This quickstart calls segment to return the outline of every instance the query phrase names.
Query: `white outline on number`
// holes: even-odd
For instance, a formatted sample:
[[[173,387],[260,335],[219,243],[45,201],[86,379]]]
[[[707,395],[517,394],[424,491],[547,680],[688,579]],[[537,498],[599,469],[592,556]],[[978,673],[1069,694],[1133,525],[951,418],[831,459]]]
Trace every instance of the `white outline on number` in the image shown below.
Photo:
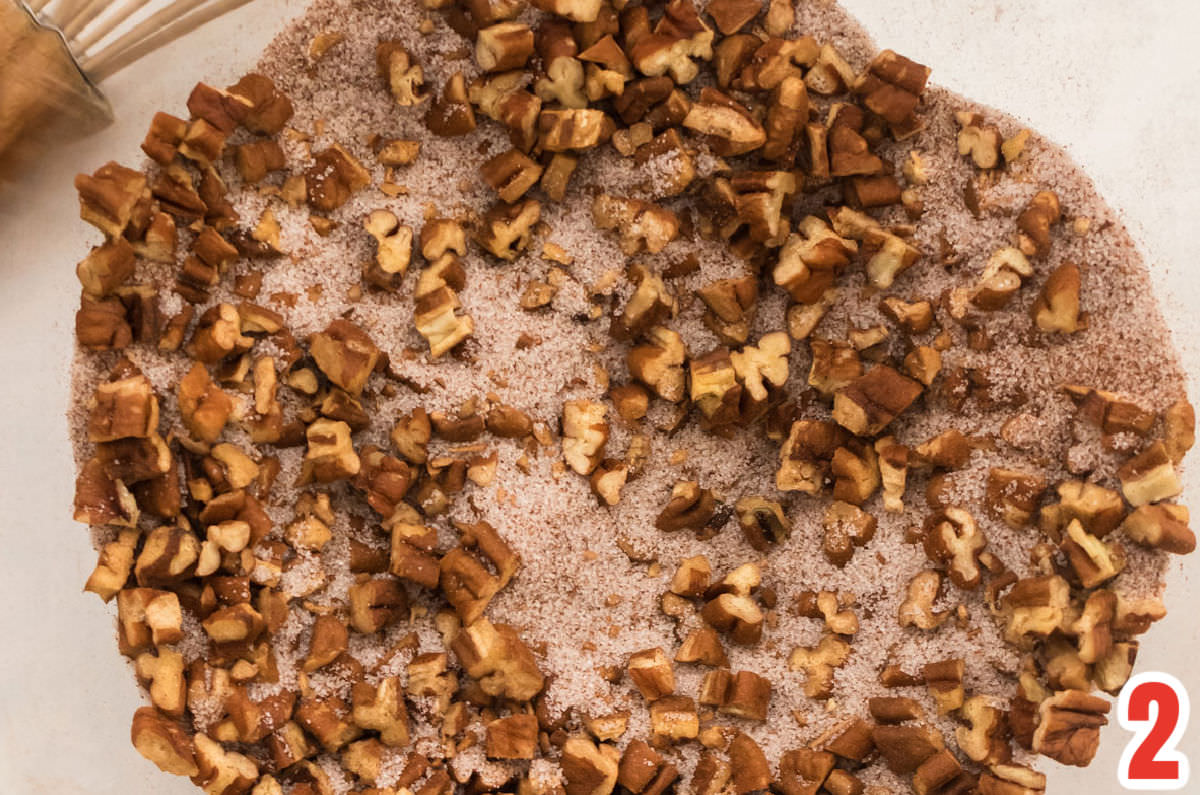
[[[1186,729],[1190,715],[1190,705],[1187,691],[1177,678],[1169,674],[1158,672],[1145,672],[1132,677],[1121,690],[1118,700],[1118,719],[1122,728],[1135,735],[1125,749],[1121,757],[1118,772],[1119,784],[1127,790],[1154,791],[1170,791],[1183,789],[1188,784],[1190,769],[1188,757],[1176,748]],[[1129,716],[1129,700],[1132,693],[1140,686],[1147,683],[1159,683],[1167,685],[1175,694],[1179,705],[1179,716],[1173,731],[1154,756],[1155,761],[1176,762],[1178,766],[1178,775],[1175,780],[1149,779],[1130,780],[1128,773],[1132,757],[1141,747],[1156,726],[1161,709],[1157,699],[1151,700],[1150,719],[1146,721],[1130,721]]]

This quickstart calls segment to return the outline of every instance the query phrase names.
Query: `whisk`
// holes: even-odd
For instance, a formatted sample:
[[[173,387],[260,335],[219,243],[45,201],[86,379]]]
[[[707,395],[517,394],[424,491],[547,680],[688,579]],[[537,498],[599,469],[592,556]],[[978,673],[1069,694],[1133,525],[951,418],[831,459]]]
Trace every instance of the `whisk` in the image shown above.
[[[0,171],[9,172],[31,160],[31,147],[49,137],[86,134],[111,120],[111,110],[97,83],[202,25],[245,4],[251,0],[25,0],[0,0]]]

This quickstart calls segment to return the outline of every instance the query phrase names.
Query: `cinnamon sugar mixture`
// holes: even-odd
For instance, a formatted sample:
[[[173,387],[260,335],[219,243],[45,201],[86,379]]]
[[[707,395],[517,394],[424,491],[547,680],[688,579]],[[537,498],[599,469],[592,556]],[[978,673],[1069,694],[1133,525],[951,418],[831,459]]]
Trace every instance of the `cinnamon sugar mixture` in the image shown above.
[[[184,728],[174,770],[213,792],[611,791],[609,764],[647,740],[652,770],[681,792],[754,791],[773,781],[779,792],[1037,792],[1036,751],[1070,764],[1087,764],[1049,734],[1087,746],[1089,728],[1054,722],[1087,691],[1120,688],[1139,620],[1160,595],[1168,545],[1148,539],[1143,524],[1164,525],[1183,431],[1183,378],[1141,260],[1117,215],[1060,149],[1034,135],[986,169],[959,152],[965,123],[993,150],[1022,130],[1013,120],[930,85],[915,112],[916,134],[887,123],[863,96],[808,84],[811,122],[856,127],[903,195],[862,211],[878,221],[874,232],[854,232],[834,219],[865,185],[814,174],[809,143],[801,128],[788,156],[773,163],[681,126],[682,147],[622,154],[612,141],[580,152],[564,196],[558,202],[537,187],[523,195],[540,201],[540,218],[514,260],[500,260],[473,239],[498,201],[480,166],[511,148],[509,130],[476,108],[477,127],[466,135],[440,138],[425,127],[450,78],[481,76],[473,43],[450,28],[472,24],[469,14],[426,10],[418,2],[319,0],[269,47],[257,69],[291,100],[295,112],[277,136],[286,165],[247,185],[233,153],[263,137],[233,129],[214,163],[234,212],[197,221],[153,187],[168,172],[200,174],[195,155],[147,165],[153,202],[178,222],[169,263],[149,260],[137,234],[116,228],[135,245],[137,263],[118,290],[134,338],[82,344],[75,362],[73,416],[83,495],[89,463],[107,444],[94,433],[98,387],[142,372],[158,396],[158,430],[179,467],[181,521],[199,548],[213,538],[204,505],[244,489],[271,519],[250,543],[202,550],[183,573],[165,574],[142,560],[152,528],[174,524],[116,484],[111,455],[98,488],[140,501],[142,533],[115,584],[179,593],[182,631],[162,643],[136,641],[122,617],[122,643],[147,680],[156,659],[178,652],[187,668],[188,699],[174,711],[155,697],[156,718]],[[441,589],[422,586],[397,569],[394,524],[431,528],[435,563],[482,522],[493,527],[520,565],[488,603],[483,623],[511,626],[531,652],[545,684],[530,706],[513,698],[517,686],[470,674],[454,640],[465,613],[448,599],[444,559]],[[736,394],[729,408],[617,388],[637,381],[626,356],[649,328],[622,335],[644,286],[660,276],[674,305],[652,321],[679,334],[686,346],[693,398],[709,351],[757,346],[771,332],[792,331],[785,380],[767,378],[769,396],[755,405],[745,374],[720,357]],[[714,187],[750,170],[795,173],[781,214],[797,244],[813,236],[808,216],[853,250],[828,290],[803,299],[827,309],[806,339],[777,265],[787,232],[769,241],[733,224]],[[465,279],[450,287],[474,332],[449,353],[434,358],[414,323],[414,291],[430,263],[420,253],[431,218],[455,219],[468,231],[460,260]],[[240,328],[247,340],[201,365],[232,401],[232,415],[210,440],[181,415],[179,395],[220,305],[250,301],[279,314],[283,329]],[[389,517],[352,472],[331,479],[304,464],[331,395],[362,406],[348,423],[360,472],[371,465],[371,445],[408,479],[408,510]],[[403,417],[485,417],[496,406],[513,406],[533,422],[518,438],[437,430],[427,445],[427,462],[397,450],[390,433]],[[832,45],[856,75],[866,74],[877,50],[856,23],[830,2],[799,2],[793,35]],[[351,590],[367,579],[398,581],[409,608],[395,609],[376,633],[355,627],[323,665],[313,626],[351,619]],[[730,690],[691,706],[699,723],[676,739],[652,724],[650,702],[688,712],[687,701],[715,688],[714,670],[754,673],[770,684],[766,717],[739,712]],[[597,195],[641,200],[675,212],[676,234],[660,251],[623,252],[633,216],[603,230],[592,213]],[[198,232],[206,225],[244,245],[255,226],[282,257],[252,256],[245,244],[212,286],[175,289]],[[343,319],[367,335],[382,354],[358,396],[319,357],[313,338]],[[606,441],[583,466],[624,480],[617,500],[600,497],[601,478],[578,474],[564,403],[592,400],[605,407]],[[920,393],[884,427],[860,427],[837,408],[862,374],[886,368],[897,380],[866,402],[884,403],[913,384]],[[383,290],[369,274],[380,244],[363,228],[373,211],[388,210],[414,237],[408,271]],[[408,742],[380,742],[381,726],[355,722],[361,687],[396,678],[406,691]],[[370,175],[332,209],[314,209],[314,157],[337,144]],[[762,620],[760,640],[738,637],[708,606],[736,586],[717,584],[744,564],[754,564],[762,583],[743,588]],[[720,279],[758,286],[740,343],[719,337],[720,322],[697,293]],[[376,66],[380,41],[399,42],[432,96],[400,105]],[[933,727],[926,754],[887,748],[880,697],[906,697],[920,705],[903,727]],[[1036,582],[1062,582],[1064,598],[1047,626],[1012,634],[1023,604],[1011,594]],[[996,309],[977,297],[997,250],[1014,247],[1028,271]],[[753,546],[742,527],[740,500],[777,502],[791,532]],[[500,718],[535,710],[540,726],[528,759],[497,752]],[[1041,331],[1060,279],[1078,265],[1078,330]],[[941,572],[929,628],[900,624],[911,581],[926,571]],[[441,703],[408,666],[418,655],[444,652],[457,685]],[[267,628],[247,639],[217,643],[213,612],[247,605]],[[690,484],[712,503],[699,521],[660,530],[677,484]],[[662,649],[673,690],[651,694],[628,670],[631,654]],[[272,357],[284,430],[265,443],[259,360]],[[682,644],[713,623],[727,662],[717,665],[672,661]],[[867,262],[890,243],[909,244],[921,257],[889,281],[869,278]],[[1040,191],[1051,191],[1061,208],[1044,247],[1027,232],[1026,213]],[[664,599],[683,560],[703,556],[714,589]],[[1055,489],[1070,481],[1094,483],[1119,506],[1098,519]],[[860,366],[823,393],[813,351],[829,343]],[[1036,489],[1024,517],[1002,514],[1021,484],[988,492],[998,469],[1031,475]],[[329,495],[328,542],[308,543],[295,528],[315,494]],[[883,309],[883,298],[930,302],[934,323],[909,332]],[[148,285],[162,319],[145,340],[132,316],[129,285]],[[901,511],[885,508],[890,450],[908,455]],[[803,663],[806,651],[844,644],[824,690]],[[87,509],[98,543],[114,555],[124,516]],[[797,451],[795,422],[829,431],[841,453]],[[376,156],[385,140],[420,141],[411,165],[384,167]],[[781,475],[781,446],[812,468],[816,485],[806,492]],[[190,299],[198,304],[179,348],[155,343]],[[834,593],[833,606],[858,624],[851,634],[811,608],[816,593]],[[914,377],[913,348],[940,353],[940,369],[927,387]],[[698,107],[716,84],[708,61],[682,90]],[[875,528],[841,554],[833,538],[864,517]],[[644,418],[622,417],[615,398],[650,396]],[[589,720],[625,713],[625,731],[604,737]],[[727,93],[750,108],[770,108],[771,91]],[[239,484],[225,443],[258,467]],[[966,729],[986,718],[997,721],[981,752]],[[684,157],[696,172],[680,195],[668,196]],[[308,752],[289,759],[285,725],[291,720]],[[881,685],[881,671],[892,665],[913,676],[907,685]],[[286,613],[265,615],[259,592],[281,595]],[[314,702],[345,729],[339,739],[314,718]],[[289,194],[288,178],[308,173],[309,200]],[[549,15],[522,9],[515,21],[537,27]],[[812,748],[818,772],[797,772],[800,754]],[[767,782],[753,778],[756,748],[771,770]],[[653,792],[623,767],[619,786]],[[219,554],[221,568],[200,578],[206,554]],[[835,489],[846,521],[831,529]],[[963,553],[954,534],[987,541]],[[259,222],[268,211],[278,224],[277,240]],[[553,297],[528,307],[531,285]],[[246,702],[288,704],[247,714]],[[956,760],[947,775],[923,763]],[[865,750],[846,749],[864,731]]]

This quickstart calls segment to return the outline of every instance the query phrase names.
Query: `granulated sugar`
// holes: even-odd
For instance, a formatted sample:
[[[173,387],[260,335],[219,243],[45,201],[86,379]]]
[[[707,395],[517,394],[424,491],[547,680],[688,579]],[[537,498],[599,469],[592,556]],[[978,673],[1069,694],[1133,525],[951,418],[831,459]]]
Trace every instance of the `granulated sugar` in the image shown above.
[[[732,670],[757,672],[774,684],[767,722],[718,719],[753,736],[771,760],[816,740],[877,695],[909,695],[937,714],[924,688],[883,689],[877,675],[887,662],[913,673],[926,663],[963,657],[969,692],[1009,698],[1020,660],[979,593],[945,586],[938,609],[965,608],[967,618],[928,633],[899,627],[896,613],[912,577],[932,564],[904,534],[924,519],[927,475],[910,471],[904,514],[886,513],[876,496],[863,507],[878,518],[876,537],[839,569],[821,554],[822,517],[831,499],[777,491],[778,447],[758,427],[716,437],[690,422],[671,435],[654,431],[654,421],[670,412],[658,405],[640,428],[624,426],[614,413],[606,455],[621,458],[634,433],[650,433],[653,451],[644,471],[626,485],[617,506],[601,508],[584,477],[555,473],[556,449],[537,449],[521,472],[521,443],[484,437],[500,459],[491,487],[467,486],[448,519],[490,522],[522,558],[519,573],[489,607],[489,618],[518,627],[547,677],[546,707],[578,730],[581,718],[628,709],[632,718],[624,742],[649,733],[645,702],[626,679],[613,685],[600,672],[625,665],[630,653],[660,646],[672,654],[700,619],[672,620],[660,610],[660,599],[682,559],[705,554],[718,577],[746,562],[758,562],[779,603],[760,645],[727,647]],[[461,39],[416,2],[319,0],[266,51],[260,67],[294,101],[297,136],[281,135],[292,171],[305,167],[309,154],[337,142],[366,164],[377,187],[385,175],[370,151],[368,137],[421,139],[420,158],[394,176],[408,193],[391,197],[370,186],[329,216],[337,223],[327,238],[316,235],[306,211],[242,188],[232,167],[222,167],[243,225],[252,225],[268,206],[281,224],[284,258],[264,265],[260,302],[282,313],[297,340],[344,316],[366,329],[407,384],[385,396],[382,376],[374,376],[364,401],[373,421],[354,441],[386,447],[395,420],[415,407],[447,411],[490,395],[556,430],[564,399],[602,397],[601,367],[616,384],[628,381],[623,352],[608,336],[608,319],[580,323],[596,284],[626,267],[615,235],[594,228],[590,207],[595,191],[645,196],[672,166],[663,157],[637,168],[610,148],[584,155],[563,203],[543,202],[541,229],[521,259],[500,265],[472,246],[460,300],[477,331],[459,353],[430,362],[412,321],[412,292],[420,267],[417,256],[399,291],[350,297],[375,249],[361,222],[371,210],[386,209],[417,231],[430,213],[472,221],[495,197],[479,175],[479,164],[509,147],[504,132],[483,118],[473,134],[449,140],[426,135],[422,108],[399,108],[379,82],[373,57],[378,40],[400,40],[423,66],[427,85],[437,90],[460,69],[469,80],[478,72]],[[1120,393],[1158,413],[1183,394],[1183,379],[1138,253],[1117,216],[1060,149],[1033,136],[1023,157],[998,179],[985,181],[957,151],[955,111],[978,111],[1007,136],[1019,131],[1014,120],[933,87],[924,96],[925,131],[907,142],[882,144],[879,155],[898,165],[912,148],[923,153],[930,179],[913,241],[927,254],[887,294],[935,301],[950,288],[973,286],[992,252],[1015,241],[1015,217],[1038,189],[1054,189],[1065,211],[1049,257],[1035,262],[1037,286],[1063,261],[1081,265],[1087,332],[1038,340],[1028,315],[1038,290],[1026,285],[1006,310],[985,317],[991,350],[970,351],[963,330],[938,311],[955,344],[943,355],[943,373],[960,367],[986,370],[993,406],[970,400],[957,413],[929,395],[888,429],[900,443],[915,446],[953,427],[979,443],[967,465],[946,477],[946,495],[975,515],[993,553],[1020,576],[1031,573],[1030,551],[1042,538],[1033,528],[1015,530],[986,514],[980,505],[989,468],[1040,470],[1051,484],[1068,479],[1067,456],[1111,488],[1120,457],[1073,433],[1074,408],[1059,387],[1077,383]],[[328,548],[292,563],[280,587],[299,600],[274,641],[282,687],[294,687],[311,632],[312,616],[298,602],[343,606],[350,583],[349,539],[385,546],[386,536],[357,494],[343,484],[330,489],[338,516]],[[732,520],[712,539],[656,530],[654,521],[678,480],[695,480],[731,504],[751,494],[783,503],[795,532],[766,556],[751,549]],[[786,667],[791,650],[819,642],[823,624],[792,609],[800,592],[831,589],[851,599],[861,625],[828,704],[804,697],[804,675]],[[691,292],[715,280],[744,275],[746,265],[720,244],[694,238],[636,259],[654,271],[694,254],[699,268],[670,282],[680,300],[680,316],[670,323],[696,355],[720,344],[701,320],[704,306]],[[849,269],[814,336],[842,341],[849,331],[881,324],[892,329],[860,267]],[[835,44],[858,70],[870,60],[875,46],[831,2],[801,3],[797,30]],[[369,669],[410,631],[418,632],[421,653],[444,650],[432,620],[441,603],[412,588],[417,617],[376,640],[354,637],[349,652]],[[126,353],[158,387],[166,428],[178,424],[174,386],[190,364],[184,357],[136,347]],[[501,782],[514,772],[546,782],[559,775],[552,762],[494,763],[476,745],[450,763],[456,778]],[[517,301],[530,280],[544,279],[551,264],[537,256],[545,243],[558,244],[574,258],[550,310],[523,312]],[[75,363],[76,408],[71,417],[81,463],[91,452],[83,433],[86,401],[116,357],[80,354]],[[268,508],[278,537],[293,514],[302,449],[278,450],[281,471]],[[1111,587],[1135,595],[1154,595],[1160,588],[1164,556],[1129,548],[1127,567]],[[785,295],[764,281],[751,340],[784,326]],[[415,750],[440,756],[442,739],[427,722],[433,704],[413,702]],[[810,347],[794,342],[788,391],[797,396],[806,389]],[[346,37],[316,64],[307,57],[309,41],[323,31]],[[677,665],[677,693],[696,696],[705,669]],[[799,196],[795,218],[818,212],[838,195],[827,191]],[[863,781],[897,791],[909,785],[878,765],[862,772]],[[348,695],[349,681],[318,673],[307,678],[316,692]],[[242,262],[215,289],[212,302],[239,300],[229,292],[235,277],[261,265]],[[181,648],[189,661],[201,655],[199,623],[189,619]],[[665,751],[688,778],[699,756],[695,746]],[[606,308],[621,307],[632,289],[622,275],[607,290]],[[321,760],[339,794],[352,788],[333,756]],[[388,756],[380,785],[396,781],[408,750]],[[1020,449],[1000,439],[1001,428],[1016,415],[1021,436]],[[977,181],[981,217],[966,209],[962,189]],[[169,287],[169,269],[143,265],[140,276]],[[403,674],[408,651],[372,675]],[[960,258],[944,268],[936,255],[945,240]],[[695,159],[701,174],[716,169],[716,159],[702,150]],[[827,419],[828,406],[812,400],[804,416]],[[444,546],[457,539],[444,517],[437,525]],[[1074,219],[1091,219],[1089,234],[1072,234]],[[884,343],[892,355],[904,353],[900,334]],[[231,427],[226,438],[247,448],[248,437]],[[883,213],[884,222],[908,222],[898,210]],[[531,348],[516,346],[523,334],[541,340]],[[417,26],[428,17],[436,32],[422,36]],[[663,203],[684,210],[687,198]],[[255,696],[278,688],[256,685]]]

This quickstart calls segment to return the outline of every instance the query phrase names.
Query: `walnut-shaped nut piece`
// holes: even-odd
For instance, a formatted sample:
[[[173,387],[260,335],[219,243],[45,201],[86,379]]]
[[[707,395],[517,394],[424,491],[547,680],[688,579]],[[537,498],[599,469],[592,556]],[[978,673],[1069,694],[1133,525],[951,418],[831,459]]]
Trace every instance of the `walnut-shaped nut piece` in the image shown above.
[[[797,596],[796,609],[797,613],[808,618],[819,618],[824,620],[826,630],[835,634],[849,636],[856,634],[859,628],[858,618],[849,608],[845,609],[837,594],[831,591],[803,591]]]
[[[563,404],[562,426],[563,434],[562,445],[564,461],[578,474],[589,475],[600,464],[609,433],[609,426],[606,420],[607,406],[601,402],[586,400],[569,400]]]
[[[103,546],[96,566],[85,585],[83,590],[95,593],[105,602],[109,602],[119,591],[125,587],[133,567],[135,550],[140,538],[140,532],[133,528],[120,530],[116,538]]]
[[[1163,412],[1163,442],[1172,461],[1177,464],[1181,462],[1186,454],[1193,446],[1195,442],[1195,410],[1186,398],[1180,398]]]
[[[1144,546],[1177,554],[1190,554],[1196,547],[1195,535],[1188,526],[1190,516],[1187,508],[1180,505],[1161,503],[1140,506],[1121,523],[1120,529],[1127,537]]]
[[[877,524],[876,518],[853,504],[835,500],[828,508],[822,520],[823,535],[822,552],[829,561],[840,568],[850,562],[856,548],[863,546],[874,537]]]
[[[385,289],[394,289],[407,270],[411,259],[413,238],[412,228],[401,224],[390,210],[380,209],[371,212],[363,222],[364,228],[376,242],[376,257],[367,270],[367,278],[372,284]]]
[[[246,792],[259,780],[259,768],[251,758],[243,754],[227,750],[221,744],[202,733],[198,733],[194,736],[195,756],[198,772],[192,779],[193,783],[210,793],[239,793]]]
[[[820,700],[828,700],[833,694],[835,671],[848,660],[851,652],[850,642],[838,635],[828,634],[815,647],[798,647],[791,652],[788,659],[788,666],[791,671],[806,673],[804,692],[807,697]]]
[[[789,357],[791,350],[791,339],[785,331],[765,333],[755,345],[747,345],[740,351],[728,354],[737,378],[742,384],[742,421],[748,423],[758,418],[767,408],[771,393],[782,388],[789,378]]]
[[[1051,243],[1051,229],[1062,217],[1060,204],[1057,195],[1050,191],[1041,191],[1034,195],[1030,202],[1017,218],[1017,226],[1021,233],[1019,247],[1028,256],[1043,257],[1048,254]]]
[[[509,583],[520,565],[519,557],[489,523],[481,521],[474,524],[455,523],[462,534],[460,545],[446,553],[440,563],[440,586],[444,595],[464,624],[472,624],[481,616],[493,597]],[[485,561],[494,568],[495,574],[486,567]]]
[[[711,565],[707,558],[701,555],[686,559],[681,562],[673,577],[670,592],[688,598],[697,598],[703,596],[709,587],[712,574]]]
[[[307,450],[302,464],[301,483],[314,482],[328,483],[354,477],[361,469],[361,461],[354,449],[349,424],[322,418],[310,424],[306,430]]]
[[[467,674],[477,681],[481,689],[489,695],[519,701],[529,701],[541,691],[545,681],[530,650],[520,639],[515,629],[506,625],[494,625],[484,617],[462,629],[450,645]]]
[[[612,506],[619,503],[622,491],[629,475],[629,466],[623,459],[604,459],[592,473],[589,480],[592,490],[603,505]]]
[[[789,236],[791,199],[798,189],[795,174],[783,171],[736,172],[729,180],[729,187],[732,192],[736,222],[747,226],[750,240],[760,243],[769,248],[780,247]]]
[[[674,672],[669,659],[662,648],[654,648],[635,653],[628,659],[627,668],[630,679],[646,701],[651,702],[673,694],[675,689]]]
[[[961,156],[969,156],[978,168],[988,170],[998,167],[1001,163],[1001,150],[1002,136],[998,129],[993,126],[987,125],[980,114],[963,111],[955,114],[960,129],[957,140],[958,151]]]
[[[637,37],[628,49],[630,62],[643,74],[652,77],[667,75],[678,85],[683,85],[695,79],[699,73],[699,66],[691,59],[696,58],[707,60],[712,58],[713,31],[703,22],[693,4],[679,0],[674,0],[666,5],[664,15],[658,22],[653,31]],[[630,36],[627,32],[626,37],[628,43]]]
[[[378,731],[382,742],[389,747],[403,747],[409,743],[408,716],[399,677],[391,676],[380,679],[378,683],[356,682],[352,689],[352,718],[355,724],[365,730]]]
[[[779,503],[755,496],[740,498],[734,506],[742,532],[748,543],[759,551],[766,552],[774,545],[783,543],[791,536],[792,525]]]
[[[997,764],[981,774],[979,781],[979,795],[1044,795],[1046,786],[1046,778],[1044,774],[1026,767],[1008,764]]]
[[[309,340],[310,352],[317,365],[330,381],[352,395],[360,394],[382,355],[368,334],[360,327],[349,321],[340,318],[331,322],[324,331],[312,335]]]
[[[655,521],[656,528],[665,532],[671,532],[682,529],[688,529],[699,532],[713,519],[717,505],[716,497],[711,490],[701,488],[696,481],[677,481],[672,488],[670,499]]]
[[[852,439],[846,446],[840,447],[835,451],[831,461],[830,472],[834,476],[833,497],[837,500],[857,506],[863,505],[879,487],[881,482],[877,455],[872,445]]]
[[[1078,519],[1088,532],[1098,537],[1103,537],[1118,527],[1126,515],[1126,507],[1119,493],[1090,482],[1080,481],[1065,481],[1056,487],[1060,502],[1042,508],[1039,517],[1039,528],[1054,540],[1059,540],[1072,520]]]
[[[684,640],[675,656],[675,662],[690,663],[720,667],[727,667],[729,663],[726,653],[716,630],[708,626],[704,626],[692,631]]]
[[[1078,690],[1066,690],[1055,694],[1043,701],[1039,709],[1040,721],[1033,737],[1033,750],[1062,764],[1081,767],[1087,766],[1093,759],[1098,748],[1100,728],[1108,723],[1106,715],[1111,708],[1109,702]]]
[[[945,565],[950,579],[957,587],[969,590],[977,587],[983,582],[979,556],[987,544],[987,539],[975,520],[966,510],[958,507],[947,507],[930,517],[925,523],[923,543],[926,554],[932,561]]]
[[[744,344],[748,339],[754,319],[758,296],[757,280],[749,276],[719,280],[696,290],[696,294],[704,303],[708,309],[703,318],[706,326],[725,344],[734,346]]]
[[[768,713],[772,688],[771,682],[764,677],[749,671],[741,671],[734,673],[726,669],[717,669],[706,674],[702,684],[698,700],[701,705],[717,707],[718,712],[747,720],[765,721]]]
[[[702,136],[717,155],[723,157],[746,154],[763,146],[767,139],[766,132],[747,109],[725,94],[711,87],[706,87],[701,90],[698,101],[693,104],[683,120],[682,125]]]
[[[1069,582],[1057,575],[1048,575],[1019,580],[1003,598],[1002,605],[1008,620],[1005,637],[1008,642],[1025,648],[1029,637],[1044,638],[1064,626],[1067,620],[1071,602],[1071,592]]]
[[[1125,563],[1125,553],[1120,546],[1107,543],[1086,531],[1078,519],[1071,521],[1066,530],[1066,536],[1061,543],[1061,548],[1070,566],[1085,588],[1093,588],[1115,577],[1123,570]]]
[[[146,652],[139,655],[135,661],[135,671],[140,683],[147,688],[153,705],[170,717],[177,718],[183,716],[187,697],[187,685],[183,655],[172,649],[163,648],[158,650],[156,655]]]
[[[720,593],[703,606],[701,616],[707,624],[719,631],[727,633],[732,641],[739,645],[749,646],[757,644],[761,638],[765,618],[762,610],[751,596],[749,588],[740,587],[735,590]]]
[[[538,735],[539,729],[536,716],[531,713],[520,713],[490,721],[486,726],[486,756],[490,759],[534,759],[538,750]]]
[[[906,598],[899,607],[898,618],[901,627],[913,626],[926,631],[938,628],[950,617],[950,611],[934,611],[933,604],[938,596],[941,587],[942,577],[936,570],[926,570],[915,575],[908,585]]]
[[[95,456],[83,466],[76,479],[73,517],[75,521],[92,525],[113,525],[127,527],[136,527],[140,516],[137,500],[123,481],[107,476],[103,462]]]
[[[917,382],[902,375],[888,365],[878,365],[837,392],[834,398],[833,419],[841,426],[855,435],[864,436],[875,436],[909,407],[922,393],[922,386]]]
[[[532,5],[541,10],[578,23],[591,23],[596,22],[604,5],[602,0],[533,0]]]
[[[398,41],[380,41],[376,48],[376,69],[398,105],[407,107],[417,105],[427,98],[423,68]]]
[[[680,222],[674,212],[643,200],[612,196],[606,193],[596,196],[592,206],[592,219],[597,228],[618,231],[622,253],[632,255],[642,252],[659,253],[679,234]]]
[[[199,318],[190,343],[187,350],[196,361],[207,363],[215,363],[227,357],[244,353],[253,345],[253,338],[243,335],[241,316],[237,309],[230,304],[221,303],[206,310]]]
[[[141,755],[165,772],[175,775],[192,777],[200,774],[196,761],[195,748],[192,737],[173,719],[161,713],[152,706],[138,708],[134,715],[131,730],[131,742]]]
[[[1031,309],[1036,327],[1040,332],[1071,334],[1087,328],[1087,315],[1080,310],[1081,273],[1078,266],[1072,263],[1064,263],[1051,273]]]
[[[353,193],[370,184],[370,174],[356,158],[336,143],[314,155],[314,163],[304,172],[307,200],[313,209],[323,212],[332,212],[346,203]]]
[[[986,264],[971,298],[971,303],[983,311],[996,311],[1004,308],[1020,288],[1024,280],[1034,276],[1034,270],[1026,257],[1019,249],[1012,247],[1003,247],[993,253]]]
[[[660,276],[641,265],[634,263],[629,270],[629,278],[637,287],[627,302],[620,315],[613,319],[609,332],[619,340],[635,340],[674,315],[677,310],[677,301]],[[660,333],[650,342],[670,352],[672,359],[676,357],[683,341],[676,346],[670,332],[664,329],[665,334]],[[655,385],[647,382],[650,387]]]
[[[652,326],[643,335],[643,342],[630,349],[627,355],[627,365],[632,376],[652,390],[658,397],[673,403],[681,402],[686,394],[686,376],[683,365],[688,355],[682,337],[676,332],[662,326]],[[628,322],[636,329],[644,321],[637,317],[630,317]],[[661,308],[660,297],[655,297],[651,306]],[[658,313],[659,309],[652,309],[650,315]],[[625,324],[624,315],[619,323]],[[626,311],[633,305],[632,299]]]
[[[849,264],[851,256],[859,250],[856,242],[840,236],[824,221],[814,216],[807,216],[801,222],[796,232],[788,238],[781,249],[772,273],[774,283],[783,289],[796,301],[803,304],[814,304],[820,301],[828,289],[832,287],[838,270]]]
[[[776,484],[781,491],[800,491],[810,494],[818,494],[824,486],[832,457],[837,449],[847,441],[848,433],[833,422],[821,420],[798,420],[791,425],[788,437],[782,446],[780,456],[780,467],[777,473]]]
[[[605,743],[596,744],[584,736],[572,736],[567,739],[562,747],[560,763],[567,795],[609,795],[615,788],[619,772],[620,753],[615,746]]]
[[[484,214],[474,236],[475,241],[491,254],[503,260],[509,261],[517,259],[527,248],[531,239],[534,225],[538,222],[541,214],[541,205],[536,199],[526,199],[518,204],[497,203]]]
[[[135,267],[134,249],[123,237],[93,248],[85,258],[76,266],[76,274],[83,288],[84,293],[94,298],[102,298],[112,293],[133,275]]]
[[[910,452],[909,448],[896,442],[891,436],[877,440],[874,445],[882,489],[882,499],[885,510],[892,513],[900,513],[904,511],[903,497],[906,489]]]
[[[229,98],[236,103],[238,122],[249,131],[259,135],[272,136],[281,132],[288,121],[292,118],[294,110],[290,99],[280,91],[271,79],[259,73],[249,73],[226,89]]]
[[[385,528],[391,531],[391,544],[388,570],[392,574],[431,589],[438,587],[440,580],[440,564],[434,553],[438,542],[436,530],[422,524],[420,516],[411,506],[401,502],[391,517],[385,521]]]
[[[149,380],[139,372],[126,377],[101,383],[97,387],[89,401],[89,413],[87,421],[87,435],[89,441],[98,443],[111,442],[128,438],[147,438],[156,434],[159,421],[159,404]]]

